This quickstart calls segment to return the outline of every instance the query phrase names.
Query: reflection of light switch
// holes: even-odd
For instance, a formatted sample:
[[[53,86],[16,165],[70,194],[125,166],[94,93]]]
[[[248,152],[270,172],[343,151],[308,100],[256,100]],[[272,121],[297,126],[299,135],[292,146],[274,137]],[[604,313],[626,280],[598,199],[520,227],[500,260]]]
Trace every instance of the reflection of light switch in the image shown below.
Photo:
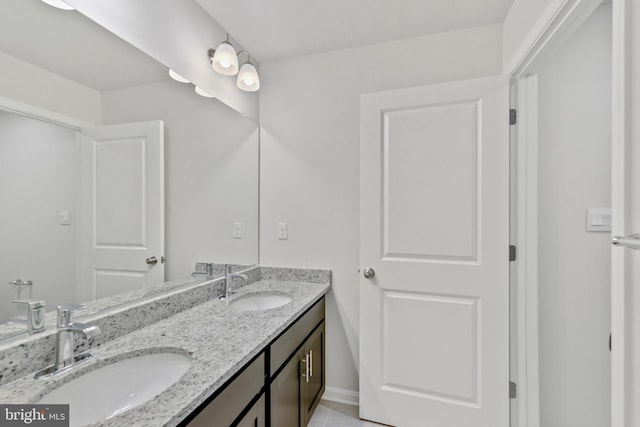
[[[287,240],[288,238],[287,223],[278,223],[278,239],[281,240]]]
[[[241,239],[242,237],[242,223],[237,223],[239,222],[235,223],[234,222],[233,234],[233,238],[236,239]]]
[[[70,225],[70,212],[68,211],[60,211],[59,214],[59,224],[62,225]]]
[[[590,232],[611,232],[611,208],[588,208],[586,218],[586,230]]]

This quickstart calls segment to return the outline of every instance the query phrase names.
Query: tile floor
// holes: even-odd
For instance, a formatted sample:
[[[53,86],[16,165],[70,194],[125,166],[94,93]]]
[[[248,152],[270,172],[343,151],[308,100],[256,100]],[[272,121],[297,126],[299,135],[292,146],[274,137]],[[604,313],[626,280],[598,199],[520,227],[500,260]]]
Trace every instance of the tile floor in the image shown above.
[[[358,407],[322,400],[316,409],[313,416],[307,427],[382,427],[377,424],[358,419]]]

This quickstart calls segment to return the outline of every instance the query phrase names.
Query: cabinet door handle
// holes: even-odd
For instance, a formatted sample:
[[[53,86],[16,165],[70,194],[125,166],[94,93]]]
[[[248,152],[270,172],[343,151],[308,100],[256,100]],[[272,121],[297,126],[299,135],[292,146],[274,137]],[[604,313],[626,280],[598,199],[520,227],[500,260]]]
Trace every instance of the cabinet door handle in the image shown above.
[[[309,361],[309,354],[305,354],[305,357],[303,361],[301,358],[301,362],[305,363],[305,367],[303,373],[300,375],[305,378],[306,383],[310,382],[309,381],[310,374]]]
[[[310,350],[309,355],[309,376],[312,377],[313,377],[313,354],[312,350]]]

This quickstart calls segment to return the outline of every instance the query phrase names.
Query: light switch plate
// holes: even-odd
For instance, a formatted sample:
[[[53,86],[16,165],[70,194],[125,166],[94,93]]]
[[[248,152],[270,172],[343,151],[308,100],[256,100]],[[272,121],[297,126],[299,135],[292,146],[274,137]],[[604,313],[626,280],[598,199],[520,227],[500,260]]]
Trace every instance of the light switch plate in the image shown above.
[[[586,231],[591,232],[611,232],[611,208],[588,208],[586,216]]]
[[[234,226],[233,231],[233,238],[236,239],[241,239],[242,237],[242,223],[238,222],[237,222],[232,226]]]
[[[62,225],[69,225],[71,224],[70,219],[70,212],[68,211],[60,211],[59,214],[59,224]]]
[[[288,236],[287,223],[278,223],[278,228],[277,226],[278,232],[278,239],[281,240],[287,240]]]

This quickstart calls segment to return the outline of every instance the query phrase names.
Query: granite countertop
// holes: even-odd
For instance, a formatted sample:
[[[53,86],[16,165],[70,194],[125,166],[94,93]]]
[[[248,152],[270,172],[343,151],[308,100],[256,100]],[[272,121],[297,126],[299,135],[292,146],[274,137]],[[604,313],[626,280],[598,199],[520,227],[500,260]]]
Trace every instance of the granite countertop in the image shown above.
[[[67,371],[52,377],[36,379],[32,374],[0,387],[0,402],[7,404],[17,403],[35,403],[46,393],[81,375],[99,367],[118,360],[139,355],[160,352],[174,352],[189,355],[193,364],[180,380],[150,401],[123,414],[98,424],[106,426],[174,426],[182,421],[292,323],[295,319],[324,295],[329,290],[329,284],[264,279],[239,288],[230,301],[251,293],[270,291],[283,293],[291,297],[292,301],[281,307],[265,311],[243,312],[216,298],[140,329],[107,342],[91,350],[92,358]]]

